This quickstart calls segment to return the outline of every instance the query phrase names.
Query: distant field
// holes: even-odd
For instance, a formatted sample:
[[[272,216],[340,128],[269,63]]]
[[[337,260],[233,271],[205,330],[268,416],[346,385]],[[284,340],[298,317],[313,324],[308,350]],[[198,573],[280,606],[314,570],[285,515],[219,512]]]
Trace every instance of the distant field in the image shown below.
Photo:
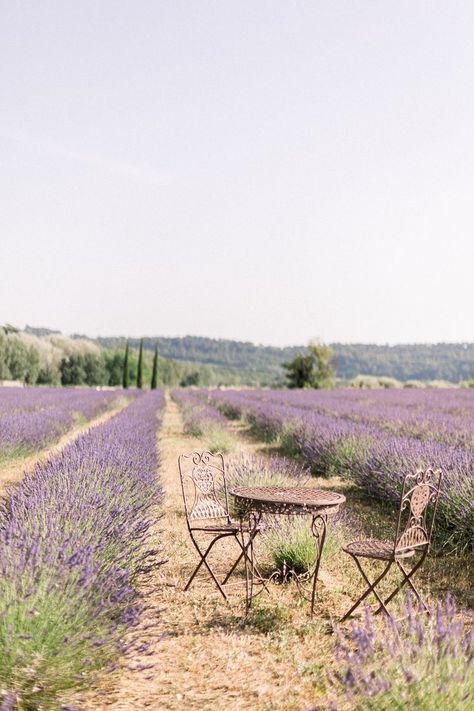
[[[0,387],[0,464],[12,457],[17,457],[31,453],[54,442],[65,432],[74,426],[88,421],[110,407],[119,397],[118,392],[101,392],[91,389],[33,388],[22,388]]]

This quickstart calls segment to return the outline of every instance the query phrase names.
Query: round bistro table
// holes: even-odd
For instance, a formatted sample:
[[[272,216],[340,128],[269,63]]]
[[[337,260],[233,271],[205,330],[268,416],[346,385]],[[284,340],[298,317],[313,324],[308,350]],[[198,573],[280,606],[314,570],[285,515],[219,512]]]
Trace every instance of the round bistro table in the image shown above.
[[[328,518],[336,514],[346,499],[344,495],[331,491],[307,487],[239,487],[233,488],[229,492],[234,498],[239,514],[245,562],[246,580],[246,616],[250,609],[253,597],[253,587],[256,571],[253,542],[258,532],[261,519],[263,514],[284,515],[306,515],[311,516],[311,532],[315,541],[316,557],[315,564],[309,576],[310,582],[312,578],[310,615],[313,616],[317,581],[326,534]],[[246,545],[244,539],[244,528],[247,533],[248,539]],[[258,581],[265,584],[264,579],[258,574]],[[243,524],[246,518],[248,522],[248,528]]]

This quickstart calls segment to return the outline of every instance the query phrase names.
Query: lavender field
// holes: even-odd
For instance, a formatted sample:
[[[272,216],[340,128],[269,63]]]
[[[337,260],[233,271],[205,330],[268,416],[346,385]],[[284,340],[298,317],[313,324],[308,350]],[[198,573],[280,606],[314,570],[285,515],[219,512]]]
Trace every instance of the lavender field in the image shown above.
[[[474,542],[474,390],[454,389],[416,389],[365,391],[351,390],[281,390],[200,391],[200,397],[210,402],[229,418],[244,418],[256,435],[266,441],[276,441],[289,453],[299,456],[317,475],[328,476],[337,475],[345,477],[359,485],[371,496],[393,502],[398,500],[401,482],[405,473],[421,466],[441,467],[444,471],[444,489],[439,508],[438,529],[446,542],[460,548],[473,549]]]
[[[131,392],[131,402],[117,414],[71,441],[63,450],[24,475],[20,483],[7,490],[0,504],[0,711],[36,709],[179,708],[213,708],[216,692],[206,681],[220,668],[226,695],[229,665],[253,652],[232,693],[239,699],[249,678],[247,708],[263,709],[251,689],[271,689],[275,696],[267,708],[399,709],[433,711],[437,704],[469,710],[472,697],[473,634],[469,592],[456,604],[446,590],[460,591],[452,574],[437,586],[425,581],[432,616],[412,610],[410,597],[405,599],[403,624],[372,618],[368,611],[349,627],[336,624],[361,586],[344,561],[343,544],[359,534],[357,497],[370,502],[371,513],[380,510],[386,526],[393,515],[389,508],[372,504],[374,498],[396,503],[403,474],[419,466],[441,466],[446,474],[438,521],[438,552],[473,551],[474,393],[468,389],[376,391],[334,390],[222,390],[174,389],[166,400],[163,391]],[[214,598],[202,580],[186,593],[183,588],[196,563],[184,524],[176,465],[177,453],[210,446],[220,430],[234,438],[227,457],[229,482],[247,485],[309,483],[310,476],[339,477],[337,485],[348,492],[347,512],[332,525],[324,558],[325,576],[314,625],[308,624],[307,610],[290,584],[275,585],[246,621],[242,616],[242,601],[238,586],[230,603]],[[0,422],[29,421],[30,425],[14,430],[20,452],[37,452],[73,420],[92,418],[124,394],[92,392],[88,390],[11,390],[0,403]],[[263,534],[259,543],[271,564],[283,569],[294,556],[293,568],[315,550],[305,528],[292,524]],[[472,554],[438,558],[443,561],[472,560]],[[118,706],[107,698],[112,677]],[[34,422],[45,424],[35,432]]]
[[[0,709],[56,708],[58,696],[83,684],[90,685],[92,670],[111,663],[120,651],[123,656],[134,651],[123,640],[124,632],[135,627],[145,605],[138,595],[136,577],[148,569],[158,554],[149,543],[152,507],[161,501],[161,489],[157,473],[159,462],[156,435],[165,401],[161,390],[139,395],[124,411],[76,439],[59,454],[44,464],[40,464],[6,495],[0,509]],[[69,412],[73,409],[89,415],[110,401],[111,395],[91,392],[76,394],[66,392],[56,409],[48,392],[43,399],[36,394],[19,401],[18,410],[30,413],[47,411]],[[4,417],[13,416],[14,399],[5,410]]]
[[[0,387],[0,463],[13,457],[28,454],[51,444],[76,424],[89,421],[108,409],[120,397],[116,391],[98,391],[90,389],[44,388],[18,388]]]

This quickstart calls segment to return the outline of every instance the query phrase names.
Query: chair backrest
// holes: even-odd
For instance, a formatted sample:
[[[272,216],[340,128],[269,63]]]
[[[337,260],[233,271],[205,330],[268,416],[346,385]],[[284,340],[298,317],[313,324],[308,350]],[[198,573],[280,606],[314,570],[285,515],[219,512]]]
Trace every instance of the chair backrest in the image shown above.
[[[429,549],[432,535],[442,476],[442,471],[429,468],[425,470],[419,470],[413,474],[407,474],[404,479],[400,503],[400,507],[395,542],[395,553],[401,553],[408,550],[419,549]]]
[[[225,465],[223,455],[219,453],[213,454],[205,450],[204,452],[194,452],[190,454],[183,454],[178,457],[178,464],[187,521],[189,526],[192,521],[207,519],[220,519],[225,518],[229,521],[229,511],[226,482]]]

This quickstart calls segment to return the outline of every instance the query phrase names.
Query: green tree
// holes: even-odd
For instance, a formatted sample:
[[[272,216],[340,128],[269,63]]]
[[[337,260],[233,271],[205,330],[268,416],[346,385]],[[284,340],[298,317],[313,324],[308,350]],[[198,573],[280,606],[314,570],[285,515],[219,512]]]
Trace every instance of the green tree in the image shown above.
[[[200,383],[200,374],[198,370],[191,372],[184,376],[181,380],[179,384],[181,387],[196,386]]]
[[[8,367],[7,338],[3,330],[0,328],[0,380],[6,379],[10,379],[10,373]]]
[[[137,388],[142,389],[143,387],[143,339],[141,339],[139,349],[138,365],[137,376]]]
[[[40,359],[38,351],[33,345],[28,348],[27,364],[26,371],[24,376],[26,384],[32,385],[36,383],[39,375],[40,369]]]
[[[14,333],[10,332],[7,331],[6,350],[7,361],[6,363],[11,379],[26,381],[29,364],[29,349],[21,339]]]
[[[59,367],[61,375],[61,385],[83,385],[86,381],[86,373],[84,367],[84,356],[81,354],[73,354],[68,357],[62,358]]]
[[[119,386],[123,384],[124,358],[123,352],[117,350],[113,351],[108,351],[104,351],[105,367],[107,374],[107,384],[111,386]]]
[[[124,359],[123,364],[123,376],[122,380],[123,388],[126,389],[129,387],[129,345],[127,340]]]
[[[293,360],[287,363],[283,363],[283,367],[287,370],[288,387],[293,388],[298,388],[313,387],[313,370],[314,366],[313,359],[311,355],[298,354]]]
[[[107,376],[103,357],[94,353],[88,352],[83,355],[83,366],[85,374],[85,383],[88,385],[101,385],[106,384]]]
[[[6,335],[11,334],[15,334],[19,333],[20,329],[10,324],[6,323],[2,328]]]
[[[158,377],[158,346],[156,343],[155,348],[152,371],[151,385],[151,389],[157,389]]]
[[[61,376],[58,364],[56,363],[46,363],[40,368],[36,382],[38,384],[46,384],[50,385],[57,386],[61,385]]]
[[[325,388],[330,387],[334,384],[335,366],[333,360],[333,352],[331,347],[319,341],[314,341],[309,344],[307,354],[299,354],[291,361],[282,365],[287,371],[288,388]]]

